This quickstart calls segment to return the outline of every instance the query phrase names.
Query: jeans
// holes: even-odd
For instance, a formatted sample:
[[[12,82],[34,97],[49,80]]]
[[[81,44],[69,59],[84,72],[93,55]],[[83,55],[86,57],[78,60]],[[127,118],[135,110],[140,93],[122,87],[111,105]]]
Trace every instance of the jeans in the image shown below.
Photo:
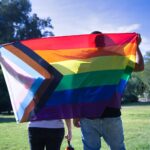
[[[29,141],[30,145],[30,149],[33,150],[44,150],[45,147],[46,149],[47,150],[60,150],[60,148],[62,141],[64,137],[64,128],[53,129],[45,128],[35,128],[29,127],[31,128],[28,128]]]
[[[125,150],[124,137],[122,123],[122,121],[120,117],[116,117],[112,118],[108,118],[88,119],[87,118],[81,119],[80,123],[81,125],[82,139],[84,150],[100,150],[101,146],[101,137],[103,137],[103,138],[107,144],[110,148],[110,150]]]

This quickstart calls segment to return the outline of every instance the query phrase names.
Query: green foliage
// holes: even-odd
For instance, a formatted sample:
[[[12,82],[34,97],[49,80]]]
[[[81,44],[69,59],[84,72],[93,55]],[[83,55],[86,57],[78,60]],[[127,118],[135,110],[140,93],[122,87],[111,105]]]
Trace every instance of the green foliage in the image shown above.
[[[146,91],[144,92],[148,93],[150,99],[150,52],[147,52],[144,58],[145,62],[145,68],[143,76],[144,83],[146,84]]]
[[[1,96],[0,103],[0,112],[5,111],[7,111],[9,114],[12,109],[9,96],[8,93],[5,81],[4,80],[3,74],[0,72],[0,88],[1,86],[0,93],[0,98]]]
[[[143,95],[144,92],[146,87],[145,86],[145,85],[141,79],[139,78],[137,73],[133,73],[130,79],[129,80],[126,88],[125,91],[123,98],[123,102],[137,102],[138,100],[138,96]]]
[[[149,96],[147,97],[150,98],[150,52],[147,52],[144,57],[145,65],[145,67],[143,68],[145,68],[143,72],[138,73],[137,75],[143,82],[145,87],[144,94]]]
[[[1,0],[0,3],[0,43],[4,43],[11,42],[15,40],[20,40],[30,38],[35,38],[45,36],[49,36],[54,34],[51,31],[52,27],[50,18],[45,19],[41,19],[36,15],[38,14],[31,14],[31,4],[29,0]]]

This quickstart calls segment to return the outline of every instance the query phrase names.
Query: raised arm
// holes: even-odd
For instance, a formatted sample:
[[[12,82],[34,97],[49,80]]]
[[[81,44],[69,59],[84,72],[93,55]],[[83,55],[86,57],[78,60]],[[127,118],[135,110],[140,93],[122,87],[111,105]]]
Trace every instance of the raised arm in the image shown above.
[[[144,69],[144,62],[143,57],[140,50],[139,46],[141,42],[141,37],[139,33],[138,41],[138,45],[136,55],[136,62],[134,70],[136,72],[145,70]]]

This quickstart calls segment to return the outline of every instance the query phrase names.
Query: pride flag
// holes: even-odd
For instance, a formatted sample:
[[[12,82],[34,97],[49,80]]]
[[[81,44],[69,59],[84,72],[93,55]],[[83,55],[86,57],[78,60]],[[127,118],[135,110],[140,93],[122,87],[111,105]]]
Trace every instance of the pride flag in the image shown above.
[[[1,65],[7,85],[11,101],[17,122],[24,122],[28,121],[66,118],[87,117],[97,117],[101,115],[106,107],[120,108],[121,98],[126,85],[135,65],[136,54],[138,35],[135,33],[119,33],[117,34],[89,34],[81,35],[63,36],[43,38],[20,41],[4,45],[0,48],[1,58]]]

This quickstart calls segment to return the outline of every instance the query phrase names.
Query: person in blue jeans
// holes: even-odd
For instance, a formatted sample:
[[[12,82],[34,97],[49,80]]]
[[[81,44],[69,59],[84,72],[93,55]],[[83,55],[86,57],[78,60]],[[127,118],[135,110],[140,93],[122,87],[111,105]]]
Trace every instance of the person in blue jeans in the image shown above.
[[[83,148],[85,150],[100,150],[101,146],[101,142],[100,138],[103,137],[104,140],[110,148],[112,150],[125,150],[124,135],[122,122],[121,117],[121,112],[120,108],[115,108],[110,105],[109,107],[106,107],[102,115],[96,118],[84,118],[78,119],[80,118],[73,119],[73,122],[74,126],[79,127],[81,127],[82,136]],[[138,46],[137,53],[137,57],[136,64],[134,70],[135,71],[140,71],[144,70],[144,63],[142,55]],[[95,31],[91,33],[94,34],[101,34],[101,32],[97,31]],[[141,43],[141,39],[139,34],[139,38],[138,45]]]

